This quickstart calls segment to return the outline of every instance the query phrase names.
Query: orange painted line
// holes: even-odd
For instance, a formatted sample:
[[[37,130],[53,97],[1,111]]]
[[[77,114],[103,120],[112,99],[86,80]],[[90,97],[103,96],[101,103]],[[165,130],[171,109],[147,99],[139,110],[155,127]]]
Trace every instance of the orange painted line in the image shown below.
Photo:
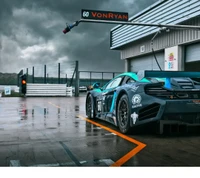
[[[137,147],[136,147],[129,152],[117,161],[111,165],[111,167],[115,167],[119,166],[118,167],[122,165],[130,159],[139,152],[145,147],[146,147],[146,144],[143,143],[138,141],[123,134],[107,127],[96,122],[86,118],[80,115],[78,115],[79,118],[85,120],[90,123],[97,126],[102,128],[110,132],[115,134],[124,139],[137,145]],[[47,102],[50,104],[58,108],[62,108],[61,107],[54,104],[50,102]]]
[[[143,143],[138,141],[123,134],[107,127],[100,124],[91,120],[86,118],[79,115],[78,116],[79,118],[85,120],[90,123],[97,126],[102,128],[112,133],[114,133],[122,138],[131,142],[137,145],[137,147],[132,150],[117,161],[110,166],[120,166],[122,165],[130,159],[139,152],[145,147],[146,147],[146,144]]]
[[[53,107],[61,108],[61,107],[54,104],[50,102],[48,102],[49,104],[55,106]]]
[[[121,158],[110,166],[113,167],[118,167],[122,165],[126,162],[131,158],[134,156],[143,149],[146,145],[142,143],[128,153]]]

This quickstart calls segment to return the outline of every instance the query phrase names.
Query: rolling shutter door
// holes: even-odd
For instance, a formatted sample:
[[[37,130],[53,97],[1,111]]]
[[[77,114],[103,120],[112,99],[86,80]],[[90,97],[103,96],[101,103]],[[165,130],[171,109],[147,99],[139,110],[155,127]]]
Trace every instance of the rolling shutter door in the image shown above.
[[[153,55],[154,54],[149,54],[151,55],[148,55],[140,57],[135,58],[131,60],[131,64],[130,68],[132,72],[138,72],[140,70],[160,70]],[[161,66],[161,69],[164,70],[164,52],[158,52],[160,53],[156,53],[156,57],[160,66]]]
[[[186,47],[186,63],[191,62],[200,61],[200,43],[198,43],[196,44],[190,45]]]

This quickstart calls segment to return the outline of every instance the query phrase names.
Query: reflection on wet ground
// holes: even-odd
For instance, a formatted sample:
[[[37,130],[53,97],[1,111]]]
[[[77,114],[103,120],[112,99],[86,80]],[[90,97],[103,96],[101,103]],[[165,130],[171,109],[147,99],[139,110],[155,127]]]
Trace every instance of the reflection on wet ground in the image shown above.
[[[27,107],[26,103],[22,103],[19,105],[18,112],[21,121],[25,121],[26,119],[26,123],[32,123],[30,124],[34,127],[38,122],[41,123],[46,127],[49,122],[50,126],[53,122],[54,120],[54,124],[56,120],[57,124],[55,126],[57,127],[51,127],[47,129],[50,129],[60,127],[60,122],[63,122],[64,124],[64,120],[70,118],[70,119],[73,117],[77,118],[79,117],[75,117],[79,114],[79,106],[77,105],[73,106],[73,105],[66,106],[66,108],[61,108],[61,106],[56,106],[58,105],[53,104],[54,107],[52,107],[52,103],[48,101],[47,105],[44,106],[46,107],[42,107],[38,105],[32,105],[32,108],[27,108]],[[75,125],[75,127],[78,127],[80,122],[80,119],[78,119],[73,122]]]
[[[138,144],[121,137],[117,133],[118,129],[112,125],[98,120],[93,120],[100,125],[96,125],[78,117],[78,115],[85,116],[85,96],[77,98],[72,97],[66,98],[57,97],[19,98],[0,98],[0,166],[76,166],[111,166],[120,160],[124,163],[119,166],[200,166],[200,154],[198,150],[200,149],[199,136],[179,136],[161,137],[153,134],[133,134],[125,136],[139,141],[147,145],[139,152],[133,154],[138,148]],[[102,128],[101,124],[111,129],[109,131]],[[124,158],[129,156],[128,161]]]
[[[110,137],[103,141],[95,141],[100,137],[107,132],[102,129],[93,133],[93,128],[97,128],[76,116],[80,114],[84,115],[84,98],[22,98],[1,98],[0,103],[1,112],[0,115],[0,122],[1,126],[0,131],[0,166],[7,166],[20,164],[20,166],[96,166],[94,165],[103,166],[108,166],[114,162],[114,161],[110,159],[109,152],[104,155],[106,149],[110,150],[107,145],[104,150],[104,144],[109,145],[114,148]],[[129,149],[133,146],[130,144]],[[93,147],[90,146],[92,143]],[[110,144],[105,143],[110,142]]]

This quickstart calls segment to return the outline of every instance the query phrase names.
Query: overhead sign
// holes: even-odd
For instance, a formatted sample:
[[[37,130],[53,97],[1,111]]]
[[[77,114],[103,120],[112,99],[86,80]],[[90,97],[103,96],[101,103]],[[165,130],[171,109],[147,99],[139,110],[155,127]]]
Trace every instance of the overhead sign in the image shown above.
[[[82,9],[81,16],[84,19],[102,20],[121,21],[128,21],[128,13],[124,12],[119,12],[105,11],[89,10]]]

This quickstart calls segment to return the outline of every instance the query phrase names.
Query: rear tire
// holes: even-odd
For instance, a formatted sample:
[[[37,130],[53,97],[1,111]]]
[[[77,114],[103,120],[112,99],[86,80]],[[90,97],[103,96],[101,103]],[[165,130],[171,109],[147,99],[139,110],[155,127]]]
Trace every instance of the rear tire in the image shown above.
[[[95,117],[95,116],[94,101],[92,96],[90,93],[86,100],[86,114],[89,119],[94,119]]]
[[[129,132],[130,130],[130,113],[129,102],[128,97],[125,93],[119,100],[117,107],[117,118],[120,131],[125,134]]]

